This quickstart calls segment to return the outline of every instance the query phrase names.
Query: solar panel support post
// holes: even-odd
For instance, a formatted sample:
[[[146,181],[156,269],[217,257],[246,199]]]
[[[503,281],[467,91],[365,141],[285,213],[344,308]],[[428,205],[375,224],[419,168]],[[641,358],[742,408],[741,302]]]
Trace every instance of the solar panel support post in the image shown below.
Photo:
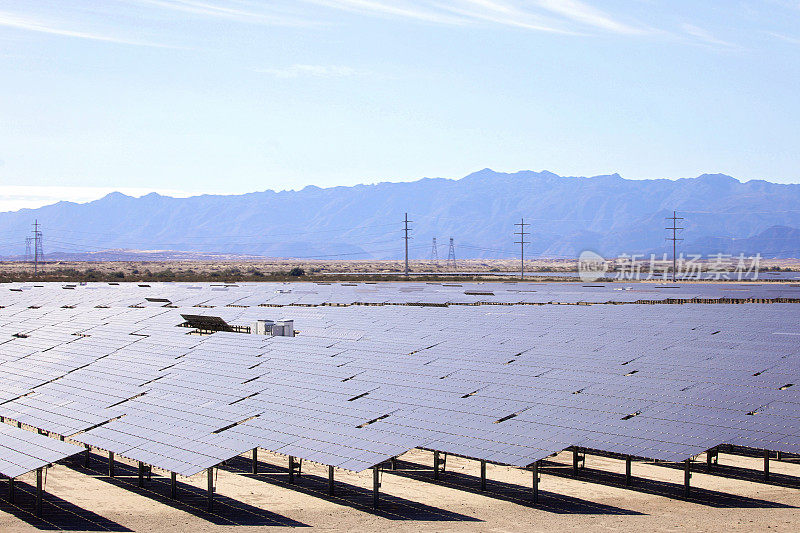
[[[764,479],[765,481],[769,481],[770,474],[769,471],[770,451],[765,449],[764,452]]]
[[[35,513],[37,517],[41,517],[42,513],[42,507],[43,475],[43,467],[36,468],[36,480],[37,486],[36,490]]]
[[[631,456],[627,455],[625,461],[625,465],[626,469],[625,474],[625,484],[626,486],[630,486],[632,481],[632,477],[631,472],[632,461]]]
[[[85,445],[84,466],[84,467],[88,469],[90,467],[91,449],[89,445]]]
[[[15,478],[11,477],[9,477],[9,492],[8,496],[9,502],[14,503],[15,497]]]
[[[576,477],[579,472],[579,468],[583,468],[585,465],[585,451],[581,453],[580,447],[575,446],[573,449],[573,472]]]
[[[209,467],[207,470],[207,512],[213,512],[213,496],[214,492],[213,477],[213,467]]]
[[[335,495],[334,494],[334,467],[330,465],[328,467],[328,494],[331,496]]]
[[[434,475],[434,479],[437,480],[439,479],[439,452],[434,450],[433,455],[433,463]]]
[[[395,471],[397,468],[397,457],[392,457],[390,461],[390,466],[392,471]]]
[[[114,452],[109,451],[108,454],[109,467],[108,474],[110,478],[113,478],[115,474]]]
[[[171,472],[170,498],[174,500],[177,499],[177,477],[175,472]]]
[[[691,468],[691,459],[686,459],[684,463],[685,464],[684,471],[684,493],[685,497],[690,497],[690,490]]]
[[[258,461],[257,448],[253,448],[252,453],[252,474],[257,476],[258,472]]]
[[[138,487],[144,487],[144,475],[145,467],[143,462],[139,461],[138,464]]]
[[[706,454],[707,472],[711,472],[714,463],[718,456],[718,452],[715,447],[714,449],[707,450]]]
[[[481,459],[480,464],[480,490],[485,492],[486,488],[486,461]]]
[[[777,451],[776,454],[776,460],[778,461],[782,461],[782,453],[781,451]]]
[[[293,456],[289,456],[289,483],[294,483],[294,458]]]
[[[539,465],[540,461],[533,462],[532,479],[532,496],[534,504],[538,503],[538,490],[540,478],[539,477]]]
[[[379,490],[380,486],[379,473],[379,466],[373,466],[373,506],[376,510],[379,506]]]

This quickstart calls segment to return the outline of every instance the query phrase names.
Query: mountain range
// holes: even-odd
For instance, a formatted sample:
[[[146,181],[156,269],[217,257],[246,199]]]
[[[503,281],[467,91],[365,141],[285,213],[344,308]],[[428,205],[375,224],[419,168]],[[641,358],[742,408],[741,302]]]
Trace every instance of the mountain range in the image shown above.
[[[152,193],[137,199],[117,192],[87,203],[60,202],[40,208],[0,213],[0,230],[5,235],[0,250],[4,257],[21,257],[25,252],[25,238],[31,235],[34,219],[41,223],[46,258],[75,257],[104,250],[152,250],[273,257],[349,259],[383,259],[403,257],[403,218],[408,213],[410,231],[409,256],[415,259],[430,259],[433,237],[437,238],[439,258],[446,258],[450,236],[454,239],[456,258],[512,258],[518,255],[518,223],[524,218],[527,241],[526,257],[572,258],[587,248],[607,257],[638,253],[671,253],[667,218],[677,211],[681,252],[697,254],[728,253],[760,254],[765,257],[800,257],[800,184],[778,184],[760,180],[742,182],[724,174],[705,174],[695,178],[677,179],[627,180],[617,174],[588,177],[563,177],[548,171],[503,173],[485,169],[460,179],[426,178],[417,181],[322,188],[310,186],[298,191],[267,191],[236,195],[200,195],[187,198],[173,198]]]

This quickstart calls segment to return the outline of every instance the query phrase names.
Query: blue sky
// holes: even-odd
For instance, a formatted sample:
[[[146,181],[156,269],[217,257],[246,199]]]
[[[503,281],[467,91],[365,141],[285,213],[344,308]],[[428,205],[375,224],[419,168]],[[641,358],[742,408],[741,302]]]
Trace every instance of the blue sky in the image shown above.
[[[487,166],[502,171],[547,169],[563,175],[592,175],[617,172],[628,178],[691,177],[704,172],[724,172],[743,179],[800,182],[800,0],[724,1],[641,0],[272,0],[115,0],[93,1],[3,0],[0,11],[0,210],[42,204],[56,198],[87,200],[113,189],[139,194],[150,189],[174,194],[227,193],[419,179],[423,177],[459,177]]]

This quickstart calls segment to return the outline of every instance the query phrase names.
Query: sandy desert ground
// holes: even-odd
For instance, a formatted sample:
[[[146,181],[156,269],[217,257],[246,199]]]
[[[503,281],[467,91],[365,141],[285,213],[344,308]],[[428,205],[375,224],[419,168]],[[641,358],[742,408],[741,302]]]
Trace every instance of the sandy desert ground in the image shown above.
[[[30,474],[19,480],[16,504],[7,503],[5,481],[0,502],[0,532],[11,533],[45,530],[100,531],[219,532],[276,531],[308,527],[326,531],[550,531],[799,531],[800,527],[800,461],[770,461],[771,481],[763,482],[763,459],[721,454],[713,475],[707,474],[703,455],[693,467],[691,498],[683,497],[683,471],[671,464],[633,463],[633,486],[624,487],[624,461],[589,455],[577,478],[573,474],[570,451],[548,460],[542,471],[539,504],[531,504],[531,472],[518,469],[487,465],[488,491],[479,491],[479,463],[451,456],[439,481],[432,480],[432,453],[415,449],[399,459],[396,471],[381,473],[381,508],[372,509],[372,472],[356,474],[336,470],[336,495],[327,496],[327,467],[305,463],[302,476],[289,485],[285,457],[260,452],[260,474],[250,475],[251,460],[241,456],[218,470],[214,513],[205,512],[205,475],[180,480],[179,501],[169,500],[169,479],[155,472],[144,488],[138,488],[135,467],[117,463],[117,478],[107,478],[105,457],[94,454],[88,470],[77,457],[48,471],[42,519],[33,516],[32,490],[36,483]]]
[[[287,279],[295,281],[310,280],[316,281],[351,277],[385,279],[398,278],[404,271],[404,261],[347,260],[256,259],[248,260],[221,256],[214,259],[159,260],[143,261],[48,261],[40,265],[38,279],[45,281],[268,281]],[[416,260],[409,262],[409,271],[419,279],[444,275],[466,278],[470,277],[495,279],[507,272],[509,278],[517,278],[520,267],[519,260],[460,259],[455,270],[443,260],[437,262]],[[525,260],[525,272],[554,273],[577,272],[577,261],[556,259]],[[18,261],[0,261],[0,281],[21,281],[33,279],[33,263]],[[761,260],[760,267],[761,272],[779,270],[800,271],[800,260],[796,259]],[[306,275],[300,278],[287,275],[294,268],[301,268]],[[553,280],[569,281],[569,278],[555,276]],[[535,280],[546,281],[547,277],[539,276]]]

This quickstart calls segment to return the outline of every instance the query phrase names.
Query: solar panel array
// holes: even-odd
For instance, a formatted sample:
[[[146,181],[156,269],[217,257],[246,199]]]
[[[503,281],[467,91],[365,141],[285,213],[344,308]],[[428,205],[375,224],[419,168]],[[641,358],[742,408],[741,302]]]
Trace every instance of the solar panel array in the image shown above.
[[[682,460],[723,443],[800,453],[800,333],[800,306],[793,304],[700,305],[494,305],[437,307],[387,306],[260,307],[271,289],[278,297],[333,299],[341,290],[342,301],[373,292],[373,285],[254,285],[223,287],[166,284],[152,287],[87,285],[65,290],[55,283],[3,294],[0,312],[0,416],[187,477],[256,447],[357,472],[417,447],[521,467],[571,446],[671,461]],[[515,302],[521,287],[559,296],[559,284],[433,286],[414,284],[378,286],[380,299],[450,297],[449,291],[492,293],[500,302]],[[201,337],[181,326],[183,313],[220,317],[230,324],[247,325],[257,319],[294,319],[298,337],[273,337],[226,332]],[[692,286],[660,290],[712,294],[718,287]],[[582,296],[593,289],[571,285],[566,288]]]
[[[0,474],[13,478],[76,454],[82,451],[79,447],[5,424],[0,424]]]
[[[660,283],[544,283],[522,282],[448,283],[234,283],[228,284],[126,283],[115,285],[92,283],[85,285],[48,283],[38,284],[2,284],[2,305],[89,307],[101,306],[114,307],[134,306],[158,308],[168,305],[184,307],[262,306],[379,305],[403,304],[426,305],[489,304],[512,303],[516,304],[625,302],[706,299],[764,299],[785,298],[800,299],[800,284],[778,283],[696,283],[682,284]]]

